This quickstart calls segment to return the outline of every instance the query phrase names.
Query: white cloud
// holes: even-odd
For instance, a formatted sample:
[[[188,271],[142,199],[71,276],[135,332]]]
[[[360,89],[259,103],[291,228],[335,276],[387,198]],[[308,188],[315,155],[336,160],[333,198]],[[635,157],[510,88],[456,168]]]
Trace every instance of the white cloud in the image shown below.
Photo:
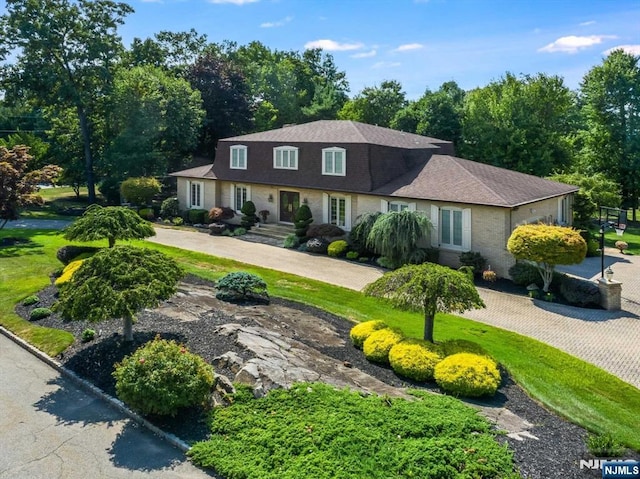
[[[616,46],[605,51],[604,53],[605,55],[609,55],[611,53],[615,50],[621,49],[626,53],[637,56],[640,56],[640,44],[635,44],[637,45],[622,45]]]
[[[209,0],[210,3],[217,4],[228,4],[241,5],[258,2],[260,0]]]
[[[393,68],[401,66],[401,62],[388,62],[382,61],[374,64],[372,66],[373,70],[374,69]]]
[[[592,21],[594,20],[590,21],[586,21],[579,24],[579,26],[588,26],[596,24],[596,21]]]
[[[363,47],[363,43],[340,43],[333,40],[327,39],[319,39],[321,40],[310,41],[305,44],[305,49],[320,48],[327,51],[342,51],[357,50]]]
[[[580,50],[602,43],[604,40],[617,38],[616,36],[608,35],[602,35],[580,36],[571,35],[571,36],[562,37],[551,43],[537,50],[540,52],[562,52],[571,54],[576,53]]]
[[[419,43],[412,43],[408,44],[405,44],[401,45],[392,51],[397,52],[403,52],[420,49],[424,48],[424,45],[423,45]]]
[[[376,56],[377,52],[375,49],[372,49],[372,50],[368,52],[364,52],[351,55],[351,58],[368,58]]]
[[[287,17],[281,20],[274,22],[266,22],[261,24],[260,27],[263,28],[270,28],[281,27],[289,23],[293,20],[293,16],[287,16]]]

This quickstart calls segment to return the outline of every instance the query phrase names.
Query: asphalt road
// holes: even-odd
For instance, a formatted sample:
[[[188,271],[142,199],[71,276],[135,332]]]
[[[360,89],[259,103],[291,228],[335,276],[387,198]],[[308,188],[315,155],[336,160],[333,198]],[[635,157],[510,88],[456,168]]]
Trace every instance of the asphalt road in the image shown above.
[[[43,362],[0,334],[0,479],[120,479],[156,478],[161,479],[196,479],[213,477],[189,463],[183,453],[100,400],[84,391]]]

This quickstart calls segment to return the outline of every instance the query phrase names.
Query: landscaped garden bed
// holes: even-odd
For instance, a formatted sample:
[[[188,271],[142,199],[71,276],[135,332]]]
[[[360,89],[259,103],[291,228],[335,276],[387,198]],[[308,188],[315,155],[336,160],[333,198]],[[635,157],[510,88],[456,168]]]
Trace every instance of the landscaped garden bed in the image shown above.
[[[434,391],[438,388],[432,383],[421,384],[411,383],[396,376],[389,367],[373,364],[366,360],[361,351],[350,345],[349,332],[353,324],[337,316],[297,303],[276,299],[270,304],[232,304],[216,300],[212,284],[191,276],[181,286],[181,293],[156,309],[143,311],[134,327],[134,343],[124,344],[120,335],[121,320],[112,320],[94,324],[85,324],[81,322],[64,322],[55,314],[35,322],[40,325],[64,329],[73,333],[78,340],[60,356],[63,363],[110,394],[114,394],[113,365],[158,334],[167,339],[175,339],[211,363],[216,363],[215,358],[230,351],[248,361],[250,352],[239,347],[233,337],[219,334],[220,328],[233,323],[249,329],[258,325],[289,336],[303,345],[315,349],[338,364],[334,369],[356,369],[391,387],[411,387]],[[503,406],[535,425],[529,431],[539,439],[516,440],[499,434],[497,440],[513,448],[515,462],[525,477],[533,478],[576,477],[590,477],[578,468],[579,460],[588,457],[585,441],[585,431],[548,412],[533,401],[503,373],[505,377],[497,395],[492,399],[479,402],[489,406]],[[194,442],[205,439],[210,431],[202,409],[192,408],[184,411],[175,419],[152,417],[153,421],[187,441]],[[18,306],[18,312],[26,319],[33,308],[50,306],[55,299],[56,288],[50,287],[38,293],[39,302],[26,307]],[[95,329],[97,334],[93,341],[81,342],[82,332],[88,328]],[[216,372],[233,378],[235,373],[226,367],[216,367]],[[195,301],[190,307],[178,302],[195,290],[191,299]]]

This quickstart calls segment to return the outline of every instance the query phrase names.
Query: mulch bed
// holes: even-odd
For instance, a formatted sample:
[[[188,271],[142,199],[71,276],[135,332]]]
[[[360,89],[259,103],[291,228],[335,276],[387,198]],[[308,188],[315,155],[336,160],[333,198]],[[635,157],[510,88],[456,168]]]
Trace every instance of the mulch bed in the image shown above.
[[[39,325],[71,331],[77,339],[59,358],[64,365],[111,395],[115,395],[114,379],[111,375],[113,365],[158,334],[165,339],[174,339],[184,344],[193,352],[211,362],[214,357],[234,349],[226,337],[220,337],[213,332],[217,326],[230,322],[239,322],[237,318],[217,310],[203,310],[197,321],[180,321],[164,316],[155,309],[140,313],[134,326],[134,340],[133,344],[123,342],[120,335],[122,326],[121,320],[110,320],[95,324],[79,322],[65,322],[56,313],[35,323]],[[592,458],[585,447],[586,431],[548,411],[533,400],[503,372],[504,380],[496,396],[489,401],[475,402],[486,405],[504,406],[534,425],[530,432],[538,438],[519,441],[498,434],[497,440],[514,450],[515,461],[523,477],[532,479],[577,478],[601,477],[599,471],[579,470],[579,460]],[[412,384],[396,376],[390,368],[377,365],[366,361],[361,351],[353,347],[320,347],[316,344],[310,344],[329,356],[347,362],[384,382],[397,387],[409,386],[437,390],[437,386]],[[205,413],[197,408],[191,408],[177,419],[150,417],[151,421],[189,443],[204,439],[208,432]],[[312,307],[280,299],[271,300],[314,315],[320,320],[329,322],[347,342],[352,323],[345,319]],[[28,307],[16,306],[16,312],[26,319],[34,307],[52,306],[56,299],[56,288],[52,286],[39,292],[40,303]],[[95,329],[98,334],[92,342],[82,343],[79,338],[85,328]],[[213,285],[197,277],[187,276],[186,283]],[[629,451],[624,458],[639,460],[640,454]],[[256,308],[258,304],[237,307]],[[297,337],[302,343],[306,338]],[[218,370],[222,375],[229,372]],[[252,319],[246,319],[248,325]]]

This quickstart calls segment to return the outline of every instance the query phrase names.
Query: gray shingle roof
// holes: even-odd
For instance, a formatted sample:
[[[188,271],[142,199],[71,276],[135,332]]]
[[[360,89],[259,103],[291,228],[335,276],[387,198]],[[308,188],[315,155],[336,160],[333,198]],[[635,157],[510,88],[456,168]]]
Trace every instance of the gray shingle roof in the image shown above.
[[[168,174],[171,176],[193,178],[198,178],[217,179],[212,169],[213,164],[204,165],[180,171],[175,172]]]
[[[513,207],[578,191],[577,187],[544,179],[534,176],[447,155],[433,155],[426,164],[392,181],[371,193],[376,195],[461,203],[506,207]]]
[[[240,136],[226,138],[220,141],[231,142],[275,142],[284,143],[288,142],[295,143],[355,143],[374,144],[408,149],[433,147],[439,145],[448,145],[452,143],[447,141],[399,131],[349,120],[320,120],[304,124],[288,126],[282,128]]]

